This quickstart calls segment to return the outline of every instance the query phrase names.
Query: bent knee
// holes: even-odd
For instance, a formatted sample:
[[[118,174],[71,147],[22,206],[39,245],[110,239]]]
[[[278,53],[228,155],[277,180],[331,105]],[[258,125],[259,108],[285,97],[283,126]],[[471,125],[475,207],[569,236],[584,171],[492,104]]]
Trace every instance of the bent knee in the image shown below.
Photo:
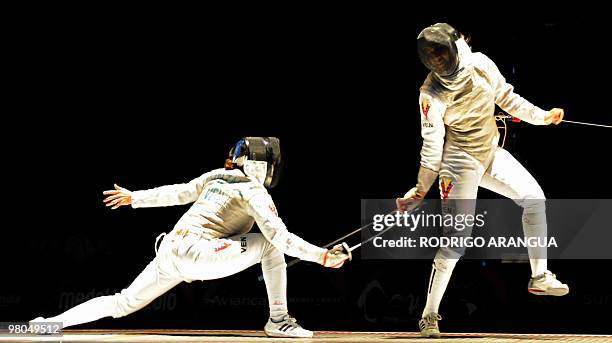
[[[543,192],[534,196],[520,200],[520,205],[523,209],[525,213],[531,213],[546,212],[546,200],[544,196]]]
[[[518,191],[520,199],[539,200],[546,200],[546,197],[540,185],[536,181],[533,177],[530,182],[528,182],[520,187],[522,189]]]
[[[142,304],[132,297],[127,294],[126,290],[122,290],[121,293],[116,293],[112,296],[108,296],[112,298],[114,308],[114,312],[113,317],[116,318],[122,317],[130,314],[136,311],[141,308],[147,304]]]
[[[262,244],[262,258],[278,256],[283,256],[284,254],[262,235],[258,238],[260,240],[260,244]]]
[[[286,266],[284,255],[282,252],[273,245],[271,243],[267,242],[262,258],[262,262],[264,260],[274,261],[276,265],[281,264]]]
[[[535,184],[522,194],[517,202],[525,211],[530,212],[535,212],[545,210],[546,197],[541,187],[537,184]]]
[[[527,199],[536,200],[540,200],[543,202],[547,199],[542,189],[539,185],[537,185],[523,198]]]

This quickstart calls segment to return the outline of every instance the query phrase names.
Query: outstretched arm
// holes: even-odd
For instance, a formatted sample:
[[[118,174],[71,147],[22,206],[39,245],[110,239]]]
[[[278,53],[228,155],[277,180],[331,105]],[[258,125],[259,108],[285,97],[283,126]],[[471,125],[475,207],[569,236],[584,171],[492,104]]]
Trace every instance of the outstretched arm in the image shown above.
[[[132,208],[147,207],[160,207],[167,206],[182,205],[196,201],[204,186],[210,177],[212,173],[208,172],[197,178],[187,183],[162,186],[147,190],[137,191],[133,192],[132,197]]]
[[[285,254],[307,261],[315,262],[327,267],[337,268],[341,266],[348,257],[348,255],[338,253],[337,251],[324,249],[309,243],[296,235],[288,231],[285,225],[281,219],[277,214],[276,208],[270,195],[266,193],[256,195],[248,200],[248,212],[255,220],[263,235],[272,245]]]
[[[492,84],[495,94],[495,103],[504,111],[511,115],[534,125],[548,125],[552,123],[558,124],[562,121],[564,114],[563,109],[557,108],[547,111],[541,109],[514,92],[514,87],[506,81],[494,62],[483,55],[486,61],[492,80]]]
[[[213,174],[209,172],[187,183],[163,186],[147,190],[135,191],[130,191],[115,184],[115,189],[104,191],[103,194],[108,195],[104,200],[107,206],[112,206],[112,210],[125,205],[130,205],[134,208],[145,207],[156,207],[181,205],[196,201],[204,185]]]

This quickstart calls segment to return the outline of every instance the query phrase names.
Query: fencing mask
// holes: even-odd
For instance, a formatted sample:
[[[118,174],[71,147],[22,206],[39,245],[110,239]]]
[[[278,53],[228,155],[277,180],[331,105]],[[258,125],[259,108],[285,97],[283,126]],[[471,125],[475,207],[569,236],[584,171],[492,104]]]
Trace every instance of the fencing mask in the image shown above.
[[[417,39],[417,45],[419,57],[422,63],[430,70],[440,76],[448,76],[453,74],[457,69],[459,65],[459,53],[455,42],[460,38],[459,32],[449,25],[445,23],[438,23],[422,30]]]
[[[233,163],[243,168],[244,173],[248,176],[258,181],[268,188],[272,188],[276,186],[280,178],[282,166],[280,143],[279,139],[275,137],[246,137],[239,140],[230,151],[230,158]]]

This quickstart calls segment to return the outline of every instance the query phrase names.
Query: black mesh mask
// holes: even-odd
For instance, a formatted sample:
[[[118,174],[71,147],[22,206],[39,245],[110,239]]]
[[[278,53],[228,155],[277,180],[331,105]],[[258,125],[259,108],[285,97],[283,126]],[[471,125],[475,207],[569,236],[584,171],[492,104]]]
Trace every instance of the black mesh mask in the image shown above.
[[[417,45],[419,57],[422,63],[430,70],[440,76],[450,76],[456,71],[459,65],[459,56],[457,47],[455,41],[460,38],[458,31],[449,25],[444,23],[438,23],[422,30],[417,39]]]

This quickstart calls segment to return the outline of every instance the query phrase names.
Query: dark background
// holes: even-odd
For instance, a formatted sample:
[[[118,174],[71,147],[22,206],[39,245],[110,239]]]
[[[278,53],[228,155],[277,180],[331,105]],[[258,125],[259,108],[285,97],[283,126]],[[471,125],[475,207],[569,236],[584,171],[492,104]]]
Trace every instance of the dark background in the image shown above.
[[[154,256],[153,244],[157,234],[169,231],[187,207],[112,211],[102,206],[102,191],[116,183],[133,190],[188,181],[213,168],[221,167],[229,146],[242,136],[279,136],[287,162],[281,185],[271,191],[281,216],[292,232],[321,245],[360,225],[359,206],[361,198],[395,198],[414,186],[419,159],[420,140],[418,89],[427,72],[416,57],[415,38],[423,27],[444,20],[471,37],[473,49],[491,57],[518,93],[543,108],[563,107],[567,119],[608,124],[612,123],[607,109],[609,58],[602,46],[611,36],[603,21],[555,16],[514,16],[510,19],[472,16],[413,15],[422,11],[359,7],[335,9],[279,9],[283,15],[250,13],[247,9],[205,12],[188,18],[174,12],[133,12],[123,16],[119,10],[96,16],[89,10],[74,16],[48,17],[26,14],[8,30],[6,54],[12,60],[6,67],[11,76],[5,95],[8,106],[3,119],[3,231],[1,256],[4,268],[0,285],[0,321],[28,320],[38,316],[51,316],[95,295],[111,294],[127,286]],[[611,333],[608,321],[612,292],[605,275],[610,261],[551,260],[548,267],[571,286],[571,294],[561,298],[541,298],[528,294],[529,264],[503,264],[499,261],[463,261],[458,264],[441,307],[443,331]],[[289,310],[307,329],[415,331],[424,303],[431,261],[361,261],[358,257],[341,270],[328,270],[306,262],[289,269]],[[539,127],[511,123],[506,147],[535,176],[549,198],[608,198],[610,194],[606,159],[610,157],[607,129],[576,126]],[[226,279],[180,285],[147,308],[124,318],[85,324],[82,328],[136,328],[261,329],[268,318],[264,284],[257,281],[258,266]],[[497,197],[482,190],[480,197]]]

